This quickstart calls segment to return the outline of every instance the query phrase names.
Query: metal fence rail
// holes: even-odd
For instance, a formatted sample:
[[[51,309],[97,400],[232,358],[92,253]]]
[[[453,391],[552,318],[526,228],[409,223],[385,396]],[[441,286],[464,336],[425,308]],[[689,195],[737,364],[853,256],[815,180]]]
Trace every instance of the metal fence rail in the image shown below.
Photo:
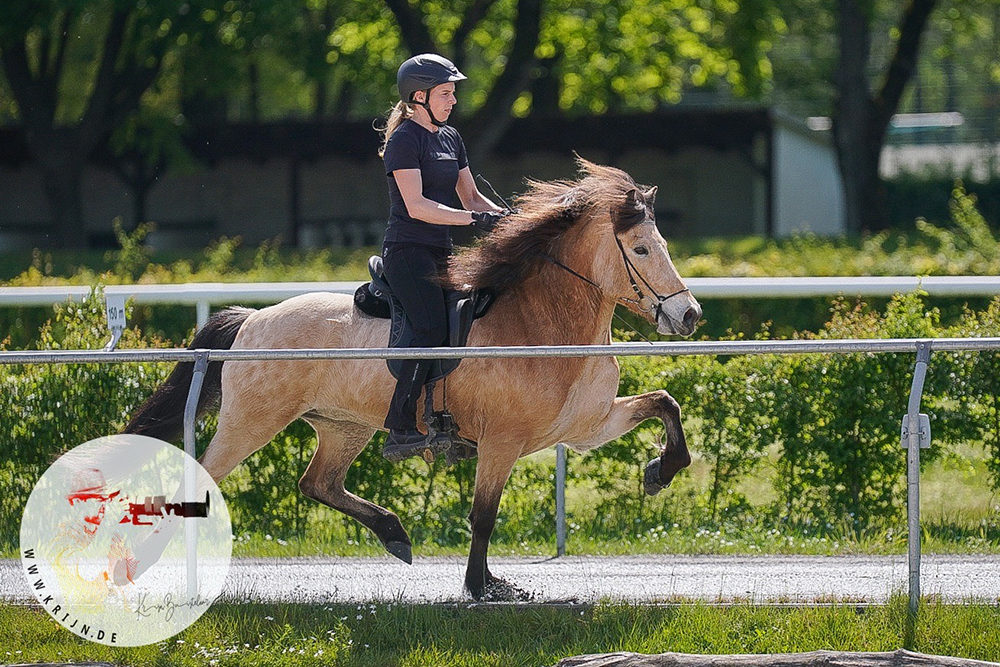
[[[398,359],[593,357],[622,356],[679,356],[702,355],[725,356],[775,354],[915,353],[921,344],[926,344],[936,351],[947,352],[1000,350],[1000,338],[977,338],[769,340],[755,341],[689,341],[638,343],[634,342],[605,345],[519,346],[500,347],[364,348],[252,349],[210,350],[172,349],[14,351],[0,352],[0,364],[53,363],[87,363],[186,362],[194,361],[202,354],[207,355],[209,361],[287,361],[344,359],[349,360]]]
[[[384,348],[195,350],[73,350],[0,352],[0,364],[180,362],[196,362],[184,416],[185,451],[193,458],[195,454],[195,408],[205,372],[209,361],[278,361],[387,359],[555,357],[801,354],[892,353],[916,353],[914,375],[902,430],[902,445],[907,449],[907,492],[909,587],[910,610],[916,612],[920,594],[920,570],[919,475],[920,449],[930,445],[930,435],[926,416],[919,413],[924,380],[932,352],[1000,351],[1000,337],[978,338],[793,340],[629,343],[602,345],[390,349]],[[556,502],[560,513],[557,526],[558,554],[565,553],[564,490],[558,485]],[[557,459],[565,466],[563,445],[557,445]],[[557,470],[557,481],[565,480],[565,470]]]

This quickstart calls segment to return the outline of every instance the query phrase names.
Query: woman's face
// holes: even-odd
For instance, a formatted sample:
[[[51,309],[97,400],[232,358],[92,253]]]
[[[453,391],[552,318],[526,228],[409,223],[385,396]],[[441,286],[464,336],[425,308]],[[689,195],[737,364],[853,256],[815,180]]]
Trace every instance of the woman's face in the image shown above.
[[[429,96],[428,103],[433,114],[436,119],[442,122],[447,121],[453,108],[457,101],[455,94],[455,82],[451,82],[437,85],[429,91]]]

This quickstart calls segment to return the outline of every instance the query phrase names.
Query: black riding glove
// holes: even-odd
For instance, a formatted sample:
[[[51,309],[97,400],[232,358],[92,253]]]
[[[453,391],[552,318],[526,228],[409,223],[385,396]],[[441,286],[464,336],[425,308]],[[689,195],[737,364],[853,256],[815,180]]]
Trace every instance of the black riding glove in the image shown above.
[[[472,213],[472,225],[487,232],[492,231],[503,217],[503,214],[489,211],[478,211]]]

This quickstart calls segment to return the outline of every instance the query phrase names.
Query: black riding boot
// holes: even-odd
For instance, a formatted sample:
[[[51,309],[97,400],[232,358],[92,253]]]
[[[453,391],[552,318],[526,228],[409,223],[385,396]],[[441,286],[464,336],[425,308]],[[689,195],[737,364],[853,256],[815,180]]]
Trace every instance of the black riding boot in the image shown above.
[[[412,456],[421,454],[426,449],[428,436],[415,429],[390,429],[383,450],[383,457],[394,462],[403,460]]]
[[[386,245],[383,253],[385,276],[393,292],[403,307],[413,332],[413,337],[407,344],[412,347],[432,347],[442,345],[448,336],[444,289],[434,279],[438,268],[450,253],[449,249],[409,244]],[[390,432],[382,455],[389,460],[396,461],[422,453],[427,449],[427,437],[417,430],[418,400],[432,366],[430,360],[408,360],[400,366],[398,377],[384,425]]]
[[[405,364],[393,394],[385,425],[390,430],[383,449],[383,457],[391,461],[399,461],[414,455],[421,454],[426,447],[427,436],[416,429],[417,402],[429,367],[429,362],[413,360]]]

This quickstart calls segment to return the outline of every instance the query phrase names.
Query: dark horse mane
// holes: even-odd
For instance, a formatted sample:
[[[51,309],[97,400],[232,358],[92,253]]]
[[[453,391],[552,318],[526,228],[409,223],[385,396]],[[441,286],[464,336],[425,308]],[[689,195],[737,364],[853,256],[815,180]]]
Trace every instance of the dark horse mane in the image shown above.
[[[608,207],[617,234],[647,219],[652,212],[652,202],[645,199],[641,189],[627,173],[619,169],[595,164],[577,156],[577,161],[582,177],[577,180],[527,181],[527,191],[515,198],[515,208],[518,212],[507,217],[480,243],[452,258],[443,278],[444,284],[455,289],[489,289],[497,296],[512,288],[539,270],[545,255],[558,255],[561,238],[587,213]]]

